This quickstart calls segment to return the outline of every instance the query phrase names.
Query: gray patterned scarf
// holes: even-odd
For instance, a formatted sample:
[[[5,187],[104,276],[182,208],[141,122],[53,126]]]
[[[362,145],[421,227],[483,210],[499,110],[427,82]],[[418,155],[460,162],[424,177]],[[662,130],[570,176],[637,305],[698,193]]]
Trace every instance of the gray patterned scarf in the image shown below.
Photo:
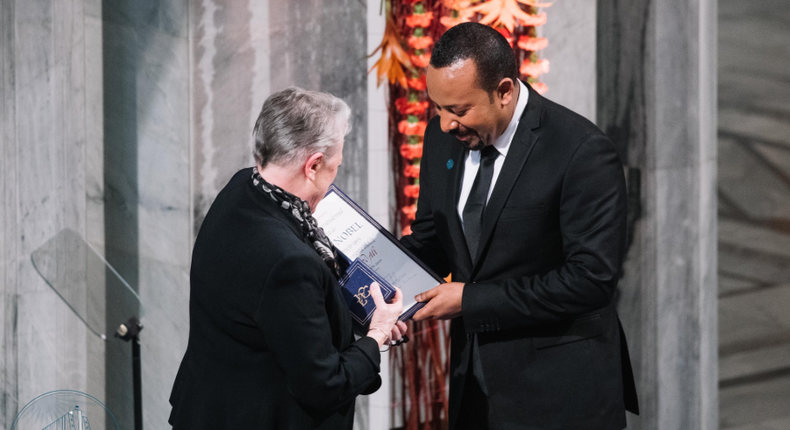
[[[276,202],[284,210],[288,213],[300,223],[303,232],[324,262],[330,269],[338,280],[341,275],[341,269],[338,263],[337,256],[337,250],[328,238],[313,216],[307,202],[275,185],[271,184],[262,178],[256,167],[253,169],[252,182],[256,189]]]

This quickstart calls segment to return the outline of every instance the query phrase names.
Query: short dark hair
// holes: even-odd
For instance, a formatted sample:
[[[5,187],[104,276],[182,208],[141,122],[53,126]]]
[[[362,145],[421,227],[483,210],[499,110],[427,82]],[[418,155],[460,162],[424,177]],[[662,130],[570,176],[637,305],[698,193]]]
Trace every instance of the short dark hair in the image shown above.
[[[477,74],[477,83],[481,88],[491,94],[496,90],[499,83],[503,78],[511,78],[516,83],[519,75],[513,50],[503,35],[491,27],[477,23],[470,22],[457,25],[447,30],[435,45],[431,56],[430,65],[437,69],[447,67],[463,60],[472,59],[476,66]]]

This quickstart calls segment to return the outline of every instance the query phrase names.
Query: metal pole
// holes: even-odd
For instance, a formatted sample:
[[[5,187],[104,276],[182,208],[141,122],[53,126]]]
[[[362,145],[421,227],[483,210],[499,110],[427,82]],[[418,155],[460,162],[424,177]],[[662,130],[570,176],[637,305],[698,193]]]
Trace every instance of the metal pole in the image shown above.
[[[134,401],[135,430],[143,430],[142,400],[141,375],[141,359],[139,338],[136,335],[132,340],[133,379]]]
[[[141,364],[141,354],[139,334],[143,327],[136,317],[131,317],[125,324],[121,324],[116,332],[116,336],[126,341],[131,341],[132,345],[133,387],[134,411],[134,430],[143,430],[142,399]]]

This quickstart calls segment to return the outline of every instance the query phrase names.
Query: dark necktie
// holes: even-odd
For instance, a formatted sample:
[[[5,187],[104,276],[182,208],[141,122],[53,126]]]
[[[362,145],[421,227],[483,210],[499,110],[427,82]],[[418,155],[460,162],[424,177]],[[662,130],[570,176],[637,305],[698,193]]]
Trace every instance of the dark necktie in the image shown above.
[[[495,160],[500,153],[491,145],[484,147],[481,151],[481,158],[480,165],[467,201],[463,210],[463,221],[465,238],[473,263],[476,257],[482,228],[483,214],[492,180]]]

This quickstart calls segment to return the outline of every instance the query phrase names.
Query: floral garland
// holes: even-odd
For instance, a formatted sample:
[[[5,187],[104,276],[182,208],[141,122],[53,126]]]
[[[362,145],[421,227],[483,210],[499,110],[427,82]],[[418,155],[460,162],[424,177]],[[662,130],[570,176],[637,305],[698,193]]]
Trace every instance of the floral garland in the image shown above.
[[[430,61],[431,48],[445,30],[464,22],[478,22],[495,28],[510,42],[520,66],[521,78],[525,80],[539,93],[544,94],[549,88],[538,79],[549,70],[549,61],[540,57],[538,52],[548,45],[547,39],[538,37],[536,28],[546,23],[547,15],[537,10],[551,4],[528,0],[382,0],[386,6],[386,27],[382,42],[372,55],[380,51],[381,55],[371,70],[376,69],[379,86],[385,79],[389,82],[390,118],[390,141],[393,148],[393,163],[396,169],[396,202],[399,209],[394,217],[403,235],[409,234],[417,209],[417,200],[420,190],[419,177],[423,146],[423,137],[428,119],[435,114],[427,95],[425,73]],[[426,321],[412,324],[410,330],[412,342],[391,350],[391,361],[393,376],[398,383],[393,383],[394,413],[404,429],[411,430],[448,427],[449,407],[447,386],[449,379],[449,322]]]

